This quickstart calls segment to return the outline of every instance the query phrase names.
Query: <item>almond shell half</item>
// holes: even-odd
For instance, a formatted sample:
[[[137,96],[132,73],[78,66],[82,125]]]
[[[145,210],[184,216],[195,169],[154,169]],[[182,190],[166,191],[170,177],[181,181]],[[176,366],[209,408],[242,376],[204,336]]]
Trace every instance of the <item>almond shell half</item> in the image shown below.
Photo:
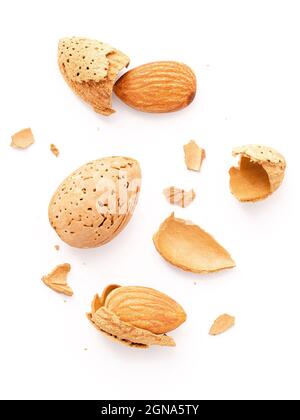
[[[200,227],[189,221],[177,218],[172,213],[161,225],[158,231],[153,238],[154,243],[157,250],[166,261],[186,271],[190,271],[196,273],[207,273],[235,267],[235,263],[226,249],[221,246],[212,236]]]

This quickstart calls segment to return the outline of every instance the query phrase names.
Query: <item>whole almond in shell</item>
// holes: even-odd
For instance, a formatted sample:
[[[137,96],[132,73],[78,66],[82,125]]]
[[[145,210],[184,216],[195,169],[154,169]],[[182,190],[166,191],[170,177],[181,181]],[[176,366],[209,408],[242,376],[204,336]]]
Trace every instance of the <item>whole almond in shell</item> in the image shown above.
[[[138,199],[140,189],[141,173],[139,164],[136,160],[125,157],[108,157],[87,163],[68,176],[58,188],[51,199],[49,206],[49,222],[62,240],[73,247],[82,248],[98,247],[110,241],[121,232],[130,220]]]
[[[151,345],[174,346],[174,340],[166,335],[166,333],[176,328],[186,320],[186,314],[180,305],[166,295],[156,290],[149,288],[137,286],[122,287],[117,285],[109,285],[103,292],[100,298],[97,294],[92,303],[92,308],[91,313],[87,314],[88,318],[98,330],[126,345],[137,347],[147,347]]]
[[[114,91],[117,96],[128,105],[140,111],[154,113],[161,113],[177,111],[186,107],[193,101],[196,93],[196,77],[192,70],[186,65],[182,63],[171,61],[163,61],[159,62],[155,62],[143,65],[131,70],[126,73],[118,80],[114,86]]]

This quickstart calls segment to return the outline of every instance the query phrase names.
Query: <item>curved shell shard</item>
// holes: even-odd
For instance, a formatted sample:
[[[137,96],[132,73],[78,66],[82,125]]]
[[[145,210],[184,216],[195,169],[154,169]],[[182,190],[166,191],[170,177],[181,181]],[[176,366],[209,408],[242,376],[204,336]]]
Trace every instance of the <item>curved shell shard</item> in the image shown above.
[[[232,153],[234,157],[239,157],[239,162],[238,167],[232,167],[229,172],[230,176],[230,188],[233,195],[241,202],[253,202],[267,198],[271,194],[278,189],[282,182],[285,174],[286,162],[283,156],[274,149],[261,145],[248,145],[235,148]]]
[[[154,235],[153,240],[156,248],[162,257],[170,263],[186,271],[190,271],[196,273],[207,273],[235,267],[235,263],[228,252],[208,233],[198,226],[186,220],[175,218],[173,214],[162,223],[157,233]]]

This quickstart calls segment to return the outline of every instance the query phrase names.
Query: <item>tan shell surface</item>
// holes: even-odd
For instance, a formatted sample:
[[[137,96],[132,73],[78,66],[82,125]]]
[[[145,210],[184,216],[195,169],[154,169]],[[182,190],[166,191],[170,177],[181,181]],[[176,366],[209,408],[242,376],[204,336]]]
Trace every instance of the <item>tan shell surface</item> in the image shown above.
[[[188,191],[171,186],[163,190],[163,193],[170,204],[175,204],[180,206],[184,208],[190,205],[194,200],[196,196],[196,195],[193,189],[192,189]]]
[[[155,334],[163,334],[173,330],[180,326],[186,319],[186,315],[182,307],[176,302],[165,294],[151,288],[134,286],[116,288],[109,293],[105,301],[105,307],[119,317],[120,320],[134,326],[151,332]]]
[[[177,111],[189,105],[194,99],[196,92],[196,77],[192,70],[185,64],[173,61],[161,61],[146,64],[135,68],[124,74],[116,83],[114,87],[114,91],[117,96],[128,105],[140,111],[154,113],[160,113]]]
[[[229,329],[234,326],[235,322],[235,317],[232,316],[227,314],[223,314],[216,319],[210,329],[209,334],[212,335],[217,335],[221,334],[225,332]]]
[[[106,307],[102,307],[93,314],[88,314],[88,317],[98,330],[110,336],[123,344],[135,347],[147,347],[151,345],[170,346],[175,346],[174,340],[166,335],[162,335],[154,334],[147,330],[141,329],[120,320],[119,317],[110,311]]]
[[[203,148],[199,147],[197,143],[195,141],[191,140],[190,142],[184,145],[185,162],[187,167],[187,169],[199,172],[201,168],[203,160],[205,159],[206,155],[205,151]]]
[[[250,201],[254,202],[266,198],[279,188],[284,178],[286,162],[283,156],[273,148],[261,145],[247,145],[233,149],[233,156],[240,156],[239,166],[230,168],[230,188],[235,197],[241,201]]]
[[[60,70],[65,80],[73,91],[85,101],[89,103],[94,109],[97,112],[104,115],[109,115],[115,112],[112,108],[112,90],[117,76],[120,70],[128,65],[130,60],[126,55],[107,44],[97,41],[84,38],[64,38],[59,42],[58,53],[58,62]],[[72,52],[69,52],[71,47]]]
[[[130,220],[138,199],[140,189],[141,173],[139,164],[136,160],[125,157],[107,157],[85,164],[65,179],[55,192],[50,202],[48,214],[50,223],[62,240],[73,247],[84,248],[98,247],[110,241],[121,232]]]
[[[175,218],[173,214],[162,223],[158,231],[153,238],[154,243],[157,250],[161,255],[165,259],[172,264],[184,270],[199,273],[207,273],[235,267],[235,263],[226,249],[225,249],[208,233],[198,226],[186,220]]]
[[[12,147],[20,149],[25,149],[32,145],[35,141],[32,131],[30,128],[26,128],[12,135],[12,139],[11,146]]]
[[[48,275],[42,277],[42,282],[50,288],[56,292],[64,294],[68,296],[72,296],[73,295],[73,291],[70,287],[67,282],[67,278],[69,271],[70,273],[71,268],[70,264],[67,263],[56,266]]]

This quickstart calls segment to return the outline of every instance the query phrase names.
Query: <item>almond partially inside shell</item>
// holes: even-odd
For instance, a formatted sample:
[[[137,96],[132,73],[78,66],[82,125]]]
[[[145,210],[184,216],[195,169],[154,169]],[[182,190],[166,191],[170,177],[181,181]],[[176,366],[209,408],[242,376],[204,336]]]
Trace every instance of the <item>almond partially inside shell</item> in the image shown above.
[[[100,298],[97,294],[92,303],[92,308],[91,313],[87,314],[88,318],[98,330],[126,345],[137,347],[147,347],[151,345],[171,346],[175,346],[174,340],[165,334],[181,325],[186,320],[186,314],[180,305],[166,295],[153,289],[136,286],[123,287],[116,285],[109,285],[103,292]]]
[[[239,157],[239,166],[230,168],[230,188],[233,195],[241,202],[254,202],[266,198],[279,188],[283,180],[286,166],[286,162],[283,156],[274,149],[261,145],[245,145],[247,146],[238,147],[233,150],[232,154]]]

